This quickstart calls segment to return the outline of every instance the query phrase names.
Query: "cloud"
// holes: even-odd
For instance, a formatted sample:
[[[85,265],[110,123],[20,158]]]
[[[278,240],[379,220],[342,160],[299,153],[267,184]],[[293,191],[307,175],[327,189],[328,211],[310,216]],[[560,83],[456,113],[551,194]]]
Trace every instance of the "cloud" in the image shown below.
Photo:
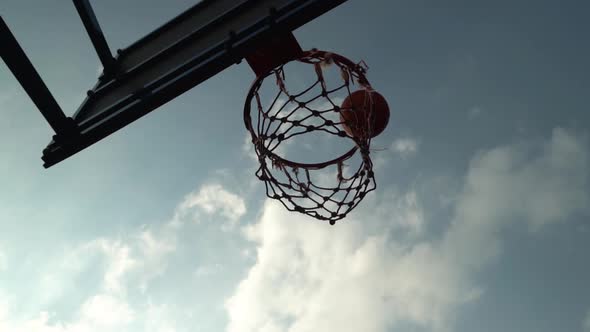
[[[257,156],[253,146],[251,134],[248,132],[245,136],[244,141],[242,145],[242,153],[247,156],[250,160],[258,162],[258,156]]]
[[[106,326],[115,326],[128,324],[134,319],[134,313],[128,304],[110,295],[100,294],[92,297],[83,304],[80,311],[82,320],[87,321],[93,325]]]
[[[120,239],[101,238],[90,242],[82,246],[87,251],[101,254],[105,262],[105,266],[101,289],[110,294],[125,295],[131,281],[143,291],[147,288],[147,284],[155,277],[163,273],[167,267],[166,257],[175,251],[177,247],[177,239],[168,223],[158,228],[144,226],[136,234]]]
[[[53,315],[46,311],[42,311],[35,317],[23,320],[13,319],[7,319],[7,309],[0,306],[0,331],[23,332],[76,332],[121,331],[133,320],[134,314],[128,305],[112,297],[104,295],[98,295],[86,301],[75,315],[73,320],[69,322],[55,322]]]
[[[468,112],[468,115],[470,118],[474,118],[480,116],[482,113],[483,115],[483,110],[479,107],[475,106],[471,108],[470,108]]]
[[[479,152],[470,163],[461,192],[453,204],[453,216],[446,221],[424,211],[422,196],[412,190],[405,192],[383,188],[341,223],[331,226],[288,212],[278,202],[266,200],[257,223],[242,226],[242,235],[251,244],[242,250],[253,264],[224,304],[229,319],[227,332],[272,331],[306,332],[313,330],[382,332],[408,324],[434,331],[451,330],[455,318],[465,306],[485,295],[485,287],[477,278],[483,267],[492,265],[502,252],[502,230],[511,224],[520,223],[535,231],[566,221],[574,216],[588,214],[589,199],[588,184],[589,148],[585,137],[563,129],[555,129],[548,141],[519,143]],[[22,313],[0,292],[0,331],[87,332],[108,330],[170,332],[194,323],[185,314],[187,307],[194,311],[202,298],[175,287],[182,280],[201,280],[193,276],[219,272],[218,265],[193,265],[182,271],[167,269],[166,264],[194,262],[194,251],[183,257],[178,249],[195,249],[179,242],[192,224],[166,224],[145,226],[128,234],[96,239],[65,250],[66,254],[51,262],[52,269],[38,267],[39,275],[50,270],[46,285],[53,293],[41,308]],[[208,184],[188,195],[175,211],[184,215],[194,212],[221,216],[226,219],[239,218],[246,212],[244,199],[218,185]],[[84,288],[65,316],[51,311],[55,299],[70,297],[74,287]],[[442,234],[430,234],[428,227],[435,224],[443,229]],[[90,276],[97,278],[96,284],[79,283]],[[166,282],[159,283],[153,277],[166,273]],[[238,208],[227,213],[221,201]]]
[[[6,303],[5,296],[4,294],[0,293],[0,327],[2,327],[3,322],[4,322],[8,319],[9,311],[9,305]],[[1,328],[0,331],[2,330]]]
[[[463,199],[458,208],[459,217],[464,220],[475,221],[480,224],[496,221],[507,221],[510,215],[526,221],[533,227],[549,223],[564,221],[570,214],[578,212],[588,212],[589,193],[587,189],[590,157],[587,143],[583,137],[577,137],[563,129],[558,128],[553,131],[551,140],[541,145],[519,144],[497,148],[481,154],[472,160]]]
[[[46,257],[48,262],[38,267],[40,277],[32,280],[32,293],[39,297],[38,302],[27,303],[24,311],[21,297],[9,298],[0,294],[0,331],[79,332],[90,332],[108,330],[135,330],[159,332],[175,331],[180,326],[188,326],[186,322],[178,324],[180,303],[195,303],[178,298],[175,291],[167,288],[163,296],[160,292],[164,286],[155,278],[167,273],[167,277],[184,279],[182,271],[169,271],[168,263],[180,259],[185,264],[195,259],[194,252],[195,246],[190,243],[179,243],[180,239],[185,240],[188,224],[176,223],[174,218],[168,222],[151,225],[144,225],[128,233],[98,238],[83,243],[66,245],[51,258],[50,252]],[[242,198],[229,192],[219,185],[205,185],[187,196],[176,208],[177,214],[187,215],[191,213],[218,215],[233,221],[245,214],[245,204]],[[189,265],[184,270],[187,282],[195,282],[191,271],[200,276],[216,273],[221,266]]]
[[[399,137],[392,142],[385,150],[393,153],[376,153],[371,157],[373,161],[373,168],[378,172],[384,168],[391,161],[391,157],[394,156],[405,160],[415,155],[418,151],[420,146],[420,142],[418,139],[409,137]],[[376,147],[375,151],[379,151],[380,149]]]
[[[165,258],[176,249],[176,242],[168,236],[168,225],[158,228],[146,226],[135,234],[117,239],[99,238],[66,250],[66,254],[56,261],[49,273],[40,278],[41,288],[40,296],[42,309],[32,318],[29,312],[17,314],[15,306],[11,306],[8,302],[3,303],[0,295],[0,331],[78,332],[111,331],[127,330],[130,325],[145,324],[147,311],[141,304],[146,298],[137,298],[137,289],[146,288],[151,278],[165,270]],[[68,319],[57,317],[53,311],[49,311],[45,308],[59,308],[64,299],[71,296],[80,299],[77,306],[74,302],[73,312],[67,314]],[[95,285],[79,278],[82,276],[96,276],[99,282]],[[159,329],[147,329],[147,331],[166,331],[163,327]],[[129,293],[135,294],[135,301],[130,301]],[[78,293],[80,287],[84,288],[82,292]]]
[[[314,330],[383,332],[407,323],[438,332],[450,329],[461,307],[483,296],[485,287],[478,283],[477,276],[483,267],[491,265],[501,252],[501,229],[512,223],[524,223],[534,229],[553,223],[563,222],[575,215],[588,213],[588,145],[584,138],[562,129],[556,129],[549,140],[540,144],[516,144],[481,152],[471,161],[462,192],[454,206],[454,216],[441,236],[432,238],[417,237],[410,241],[399,241],[395,235],[401,225],[425,225],[417,194],[410,193],[393,195],[380,201],[375,208],[354,214],[344,222],[332,227],[289,212],[274,201],[266,201],[259,222],[244,228],[244,237],[256,245],[256,261],[225,304],[229,319],[227,332],[272,331],[305,332]],[[392,223],[374,221],[389,213]]]
[[[174,223],[175,215],[170,221],[157,224],[143,225],[138,228],[76,244],[67,243],[55,252],[43,255],[44,262],[35,267],[34,272],[38,277],[31,278],[29,290],[21,290],[12,297],[3,296],[0,285],[0,331],[79,332],[110,331],[137,331],[168,332],[192,325],[199,317],[185,317],[188,313],[209,310],[209,306],[202,308],[202,295],[187,299],[186,292],[193,292],[202,280],[194,276],[210,276],[220,271],[222,265],[203,265],[200,249],[191,233],[199,225],[184,223]],[[195,212],[201,216],[210,214],[218,219],[235,221],[247,211],[243,199],[218,185],[211,184],[200,187],[180,202],[175,211],[185,217]],[[217,254],[232,251],[221,244],[215,248]],[[172,285],[186,281],[186,291],[180,291]],[[218,311],[217,316],[211,314],[210,322],[221,315],[223,311]],[[208,293],[215,294],[219,290],[207,289]],[[242,248],[233,248],[238,255]],[[175,269],[168,269],[171,264]]]
[[[47,271],[38,278],[39,286],[39,305],[43,307],[55,305],[56,301],[62,301],[67,294],[76,293],[80,296],[91,296],[98,293],[102,293],[124,298],[129,289],[137,286],[141,289],[145,289],[150,280],[164,272],[167,267],[166,256],[175,251],[177,241],[168,224],[158,227],[144,227],[126,236],[120,236],[111,238],[103,237],[79,244],[65,247],[57,253],[56,258],[50,259],[46,267]],[[87,274],[92,276],[79,281],[80,275]]]
[[[243,199],[239,196],[227,190],[218,184],[209,184],[201,187],[199,191],[189,194],[177,210],[177,214],[176,218],[181,218],[194,212],[194,208],[198,208],[198,210],[208,215],[220,215],[228,219],[231,223],[235,223],[241,217],[246,213],[246,205]]]
[[[138,298],[138,291],[145,291],[151,279],[165,271],[167,257],[176,250],[176,238],[169,233],[174,230],[168,223],[160,226],[143,227],[127,236],[119,236],[112,238],[99,238],[71,247],[66,247],[58,253],[58,257],[49,261],[46,267],[40,266],[39,292],[31,291],[38,296],[38,303],[33,302],[33,308],[23,312],[18,312],[18,307],[6,301],[0,308],[0,315],[5,312],[5,321],[0,316],[0,331],[82,332],[86,331],[123,330],[130,324],[143,324],[145,312],[141,303],[145,301],[146,294],[141,293]],[[72,309],[68,312],[58,312],[62,306]],[[134,320],[138,317],[142,320],[138,323]],[[18,306],[23,305],[18,298]],[[30,283],[34,286],[35,279]]]
[[[117,293],[124,290],[123,283],[123,279],[128,272],[135,268],[139,264],[136,258],[131,257],[131,248],[127,245],[118,241],[112,241],[100,239],[97,244],[106,257],[107,263],[107,268],[104,277],[104,288],[108,291]]]
[[[462,192],[459,196],[455,208],[455,216],[442,241],[440,250],[457,264],[471,271],[476,271],[483,266],[490,264],[501,251],[501,231],[513,223],[528,226],[531,231],[540,230],[542,226],[563,222],[580,215],[587,215],[590,211],[590,196],[588,183],[590,151],[586,138],[558,128],[553,131],[550,139],[540,144],[519,143],[482,152],[472,159]]]
[[[415,154],[418,150],[419,143],[418,140],[411,138],[399,138],[394,141],[391,145],[391,149],[396,153],[402,157],[407,157]]]
[[[171,309],[166,305],[156,305],[150,302],[147,307],[146,314],[145,328],[144,332],[175,332],[179,330],[174,327],[180,325],[172,320],[169,310]]]
[[[585,318],[583,323],[583,327],[584,331],[589,332],[590,332],[590,310],[588,310],[588,311]]]
[[[367,219],[370,226],[379,230],[390,229],[392,234],[396,240],[403,241],[417,241],[423,237],[427,227],[428,223],[425,216],[426,212],[423,207],[420,197],[414,188],[410,188],[405,192],[390,187],[388,188],[380,188],[378,192],[366,198],[350,215],[356,219]]]
[[[390,203],[394,205],[393,207],[383,208],[383,213],[388,215],[391,221],[393,221],[392,227],[398,226],[400,230],[406,230],[413,234],[420,234],[424,229],[425,224],[424,213],[418,199],[416,192],[410,191],[403,194],[394,194],[387,197]]]
[[[98,290],[111,294],[120,295],[125,295],[130,276],[138,279],[143,283],[166,265],[161,266],[163,256],[173,251],[175,247],[174,240],[166,238],[165,231],[160,230],[156,236],[153,229],[142,229],[136,234],[122,238],[99,238],[68,249],[64,256],[57,263],[57,268],[42,278],[43,284],[43,292],[48,299],[52,299],[61,296],[68,282],[74,282],[68,278],[61,280],[63,275],[71,275],[75,276],[91,269],[95,269],[102,276],[99,281]]]
[[[6,269],[7,267],[7,257],[5,253],[3,252],[1,248],[0,249],[0,272]]]
[[[369,221],[362,216],[331,227],[288,212],[274,201],[267,201],[259,223],[245,229],[246,237],[257,244],[257,260],[245,279],[240,283],[232,297],[227,301],[226,306],[230,320],[227,331],[284,331],[299,332],[315,330],[337,331],[384,331],[395,324],[408,320],[427,327],[442,327],[446,325],[446,319],[452,307],[476,298],[480,291],[464,286],[454,271],[432,245],[424,243],[408,247],[392,240],[386,235],[391,229],[386,227],[376,234],[368,234],[362,223]]]
[[[150,229],[143,229],[138,236],[139,244],[138,243],[139,249],[144,257],[153,260],[158,260],[164,256],[172,252],[176,249],[176,244],[175,239],[168,237],[162,235],[164,234],[155,234],[154,230]]]
[[[220,264],[216,264],[212,265],[204,265],[197,267],[197,268],[194,273],[197,277],[211,276],[220,272],[222,268]]]

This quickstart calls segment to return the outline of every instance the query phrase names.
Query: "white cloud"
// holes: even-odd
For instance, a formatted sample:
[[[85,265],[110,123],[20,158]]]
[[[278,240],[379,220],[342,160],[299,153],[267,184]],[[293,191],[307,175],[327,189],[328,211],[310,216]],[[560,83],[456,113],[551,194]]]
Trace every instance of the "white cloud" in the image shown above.
[[[136,258],[133,258],[131,254],[131,249],[128,245],[118,241],[111,241],[102,239],[97,242],[100,249],[106,257],[107,261],[107,268],[104,277],[104,288],[108,291],[118,293],[124,290],[123,280],[127,273],[133,269],[138,265]]]
[[[451,308],[458,304],[472,300],[479,292],[462,283],[445,259],[429,244],[420,244],[410,247],[389,240],[386,235],[390,228],[381,229],[381,234],[367,234],[363,224],[370,220],[348,220],[333,227],[288,212],[276,202],[270,201],[265,206],[260,222],[244,230],[247,238],[256,242],[258,249],[257,261],[226,304],[230,320],[227,331],[284,331],[299,332],[315,330],[336,331],[383,331],[403,320],[410,320],[427,327],[444,327]]]
[[[391,188],[380,188],[378,192],[373,193],[368,197],[352,212],[350,216],[357,219],[366,219],[370,221],[368,224],[381,230],[386,228],[391,230],[396,240],[405,241],[417,241],[422,237],[427,226],[427,222],[420,198],[414,189],[410,189],[406,192],[402,192]]]
[[[225,304],[229,319],[227,332],[273,331],[305,332],[315,330],[384,332],[401,324],[411,323],[435,331],[450,328],[459,307],[482,296],[483,289],[475,279],[482,267],[491,264],[501,251],[501,229],[509,223],[524,222],[534,228],[565,220],[580,213],[588,213],[588,146],[585,140],[562,129],[556,129],[550,140],[539,147],[518,144],[480,153],[470,164],[463,191],[455,205],[455,216],[440,238],[399,241],[389,234],[399,231],[399,226],[425,225],[416,194],[393,195],[366,213],[359,213],[334,227],[288,212],[276,202],[266,201],[259,222],[244,229],[245,236],[257,246],[256,262]],[[393,222],[373,224],[378,215],[386,215],[389,210]],[[405,207],[406,211],[399,212],[399,207]]]
[[[195,207],[201,211],[209,215],[217,214],[227,218],[230,222],[234,223],[246,213],[246,206],[244,201],[240,196],[228,191],[219,184],[209,184],[201,187],[198,192],[194,192],[188,195],[180,206],[177,212],[177,218],[180,218],[191,213]]]
[[[169,224],[165,224],[161,227],[157,228],[144,227],[135,234],[123,239],[114,239],[102,238],[91,242],[83,246],[92,252],[93,250],[103,255],[106,265],[104,273],[102,289],[110,294],[121,295],[125,294],[130,282],[134,281],[136,286],[145,291],[149,282],[155,277],[162,274],[167,267],[166,257],[175,251],[177,247],[177,239]]]
[[[541,145],[519,144],[497,148],[480,154],[472,160],[463,191],[459,197],[455,207],[455,217],[443,240],[441,249],[458,264],[474,270],[491,262],[501,250],[500,231],[509,224],[522,223],[529,226],[531,230],[538,230],[541,226],[552,223],[564,222],[573,216],[589,213],[590,199],[588,190],[589,156],[589,146],[583,137],[578,137],[562,129],[555,129],[550,140]]]
[[[76,314],[74,319],[68,322],[55,321],[54,315],[46,311],[41,311],[35,317],[24,319],[9,317],[9,311],[7,306],[3,308],[0,304],[0,331],[23,332],[87,332],[110,331],[122,331],[133,319],[133,312],[126,304],[116,299],[102,295],[97,295],[84,304]]]
[[[174,327],[179,325],[178,322],[174,322],[170,317],[169,309],[167,305],[155,305],[150,302],[147,307],[146,313],[145,332],[174,332],[178,330]]]
[[[135,287],[144,287],[152,276],[162,271],[162,259],[174,250],[175,243],[162,239],[166,229],[157,230],[151,229],[143,229],[137,234],[124,239],[116,239],[100,238],[65,251],[65,255],[54,264],[52,269],[40,279],[41,287],[41,304],[42,310],[32,317],[28,315],[23,316],[14,314],[13,309],[8,303],[0,304],[0,331],[74,332],[115,331],[125,330],[129,324],[133,324],[138,316],[145,320],[145,312],[137,312],[138,309],[144,309],[135,302],[128,302],[127,293]],[[58,319],[45,308],[54,308],[56,300],[73,294],[84,296],[77,310],[73,313],[72,318],[65,320]],[[77,294],[71,290],[75,283],[80,283],[79,277],[87,273],[98,274],[100,281],[97,288],[88,290],[89,295],[83,293]],[[163,329],[148,329],[148,331],[167,331]]]
[[[6,269],[7,267],[7,258],[5,253],[0,249],[0,271],[2,271]]]
[[[4,323],[8,317],[9,313],[9,307],[4,298],[4,294],[0,293],[0,327],[4,326],[3,325],[3,321]],[[2,330],[1,328],[0,331]]]
[[[541,146],[540,154],[534,152],[540,147],[523,144],[497,148],[482,154],[472,160],[469,171],[463,201],[458,208],[459,217],[468,220],[474,220],[481,224],[492,220],[505,221],[509,215],[528,221],[533,227],[553,222],[564,221],[568,215],[578,212],[588,211],[589,194],[587,189],[589,164],[590,160],[588,145],[583,138],[579,138],[562,129],[554,129],[551,140]]]
[[[212,265],[204,265],[197,267],[197,268],[194,273],[197,277],[211,276],[220,272],[222,268],[220,264],[216,264]]]
[[[244,143],[243,141],[242,147],[242,151],[247,157],[253,161],[258,161],[258,157],[256,154],[252,140],[251,134],[248,132],[245,136]]]
[[[161,234],[155,235],[153,230],[149,229],[145,229],[139,233],[139,246],[141,251],[144,256],[150,259],[158,259],[168,254],[176,249],[176,244],[174,239],[168,238],[164,238]]]
[[[415,154],[418,150],[419,143],[418,140],[411,138],[399,138],[394,141],[391,145],[391,149],[396,153],[403,157],[407,157]]]
[[[188,326],[188,322],[178,322],[179,303],[194,303],[181,298],[175,298],[174,291],[163,294],[159,292],[163,286],[154,277],[167,273],[173,273],[171,278],[186,278],[189,283],[197,282],[190,272],[200,276],[220,272],[220,265],[197,267],[189,264],[183,269],[176,266],[173,272],[167,268],[169,261],[176,259],[194,259],[194,247],[188,243],[179,243],[179,238],[186,238],[182,233],[189,229],[187,224],[174,224],[173,220],[164,224],[144,226],[130,233],[98,238],[78,245],[66,245],[51,258],[51,252],[47,256],[47,264],[42,264],[34,271],[39,271],[39,277],[31,281],[33,288],[31,293],[39,297],[38,302],[26,303],[28,307],[23,311],[20,297],[10,298],[0,295],[0,331],[79,332],[138,330],[152,332],[173,332],[180,326]],[[178,205],[177,211],[188,212],[192,209],[204,213],[215,213],[233,220],[245,214],[245,204],[240,197],[225,190],[220,185],[203,186]],[[70,309],[66,312],[60,311],[63,306]],[[227,202],[231,207],[220,206]]]
[[[418,234],[423,231],[425,221],[423,211],[418,201],[416,192],[411,191],[404,194],[400,197],[396,197],[390,200],[394,205],[392,209],[390,206],[389,210],[394,210],[394,215],[389,216],[403,229],[410,231],[411,233]]]
[[[113,298],[106,296],[100,295],[92,298],[82,306],[75,319],[69,322],[53,321],[54,316],[50,313],[46,311],[42,311],[35,317],[23,320],[8,318],[8,309],[0,307],[0,331],[23,332],[87,332],[110,331],[122,331],[133,319],[133,313],[128,305]]]
[[[409,137],[401,137],[394,140],[389,146],[384,149],[387,153],[379,153],[381,149],[373,147],[375,153],[371,157],[373,161],[373,168],[377,173],[384,168],[391,161],[391,157],[394,156],[405,160],[416,155],[419,150],[421,142],[418,139]]]
[[[483,115],[483,110],[479,107],[475,106],[471,108],[470,108],[468,112],[468,114],[470,118],[474,118],[480,116],[482,113]]]
[[[134,313],[127,303],[121,301],[121,300],[109,295],[100,294],[92,297],[83,304],[80,311],[82,319],[94,325],[105,326],[115,326],[128,324],[134,319]]]
[[[268,201],[264,206],[258,222],[243,228],[245,237],[255,245],[255,250],[244,249],[248,256],[252,253],[254,264],[225,304],[229,319],[228,332],[275,331],[304,332],[313,330],[382,332],[409,323],[434,331],[450,328],[460,308],[482,296],[484,288],[475,279],[481,267],[490,265],[501,251],[501,230],[509,223],[522,222],[534,229],[564,221],[574,215],[588,213],[589,200],[588,185],[589,148],[586,140],[563,129],[556,129],[550,140],[539,145],[518,144],[481,152],[471,161],[462,192],[454,203],[454,217],[450,220],[426,220],[419,195],[414,192],[377,191],[372,206],[361,207],[346,220],[332,227],[286,211],[278,202]],[[100,284],[80,299],[72,316],[64,320],[43,308],[31,316],[19,316],[0,293],[0,331],[87,332],[102,330],[137,330],[159,332],[174,331],[180,324],[172,293],[152,303],[155,292],[133,292],[134,287],[147,287],[150,276],[165,272],[166,263],[179,246],[176,235],[187,230],[166,226],[146,227],[124,237],[98,239],[74,248],[59,261],[46,283],[54,292],[51,298],[63,297],[79,278],[95,268]],[[206,185],[188,196],[176,211],[217,214],[229,219],[240,217],[247,211],[243,199],[218,185]],[[188,266],[186,276],[207,275],[219,272],[219,266]],[[433,223],[448,225],[440,237],[427,237],[425,229]],[[74,276],[61,279],[60,269]],[[414,235],[400,239],[399,233]],[[235,206],[227,212],[225,203]]]

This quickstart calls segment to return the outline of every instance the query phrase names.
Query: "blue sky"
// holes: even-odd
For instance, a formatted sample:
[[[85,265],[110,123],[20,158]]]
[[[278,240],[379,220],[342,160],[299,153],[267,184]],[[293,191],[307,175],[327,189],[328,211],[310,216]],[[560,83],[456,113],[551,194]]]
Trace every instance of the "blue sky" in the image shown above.
[[[253,176],[255,169],[242,120],[243,101],[254,75],[245,63],[232,67],[105,140],[50,169],[42,169],[40,155],[53,133],[3,63],[0,69],[0,331],[70,332],[75,331],[290,331],[367,331],[371,332],[424,331],[590,331],[590,268],[588,261],[590,226],[590,117],[587,104],[590,48],[587,42],[589,4],[583,1],[499,1],[483,5],[467,1],[350,1],[294,32],[303,47],[329,50],[369,63],[369,81],[388,99],[392,112],[389,128],[373,142],[378,190],[371,193],[347,219],[333,227],[290,213],[264,197],[264,185]],[[4,0],[0,9],[4,18],[66,113],[72,114],[96,79],[99,63],[71,2]],[[195,1],[93,1],[93,5],[112,49],[122,48],[192,5]]]

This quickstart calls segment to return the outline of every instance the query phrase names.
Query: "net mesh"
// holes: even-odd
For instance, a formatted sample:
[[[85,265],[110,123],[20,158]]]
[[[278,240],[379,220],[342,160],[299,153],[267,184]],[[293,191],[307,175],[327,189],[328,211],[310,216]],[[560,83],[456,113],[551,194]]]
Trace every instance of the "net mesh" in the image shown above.
[[[372,89],[365,76],[367,68],[363,62],[356,64],[339,55],[322,51],[313,50],[305,52],[295,61],[313,66],[316,79],[312,85],[298,93],[289,93],[285,78],[285,64],[278,66],[265,75],[257,78],[249,91],[244,110],[244,117],[246,125],[251,134],[253,144],[260,166],[256,172],[256,176],[265,183],[267,197],[280,201],[288,210],[302,213],[320,220],[325,220],[333,224],[344,217],[357,206],[367,193],[375,189],[376,185],[370,154],[371,127],[349,129],[359,123],[369,123],[374,111],[352,113],[370,118],[363,121],[345,121],[341,115],[342,109],[334,96],[338,94],[350,97],[353,86],[366,91],[369,99]],[[303,163],[291,161],[279,155],[278,150],[296,136],[322,132],[353,142],[351,149],[339,157],[320,163]],[[274,79],[276,88],[271,102],[267,105],[263,104],[260,91],[264,79]],[[336,66],[339,71],[339,83],[333,87],[329,87],[323,73],[326,66]],[[318,101],[327,106],[317,109]]]

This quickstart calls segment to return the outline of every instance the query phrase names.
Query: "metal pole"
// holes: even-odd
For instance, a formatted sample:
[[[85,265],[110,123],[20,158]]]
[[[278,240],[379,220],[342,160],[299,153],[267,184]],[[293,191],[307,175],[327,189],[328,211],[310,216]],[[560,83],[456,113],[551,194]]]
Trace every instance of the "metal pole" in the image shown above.
[[[106,40],[95,15],[91,5],[88,0],[73,0],[74,4],[93,45],[106,73],[112,69],[115,62]]]
[[[1,57],[16,78],[52,128],[58,136],[65,134],[71,130],[71,119],[67,118],[58,104],[19,44],[0,15],[0,52]]]

